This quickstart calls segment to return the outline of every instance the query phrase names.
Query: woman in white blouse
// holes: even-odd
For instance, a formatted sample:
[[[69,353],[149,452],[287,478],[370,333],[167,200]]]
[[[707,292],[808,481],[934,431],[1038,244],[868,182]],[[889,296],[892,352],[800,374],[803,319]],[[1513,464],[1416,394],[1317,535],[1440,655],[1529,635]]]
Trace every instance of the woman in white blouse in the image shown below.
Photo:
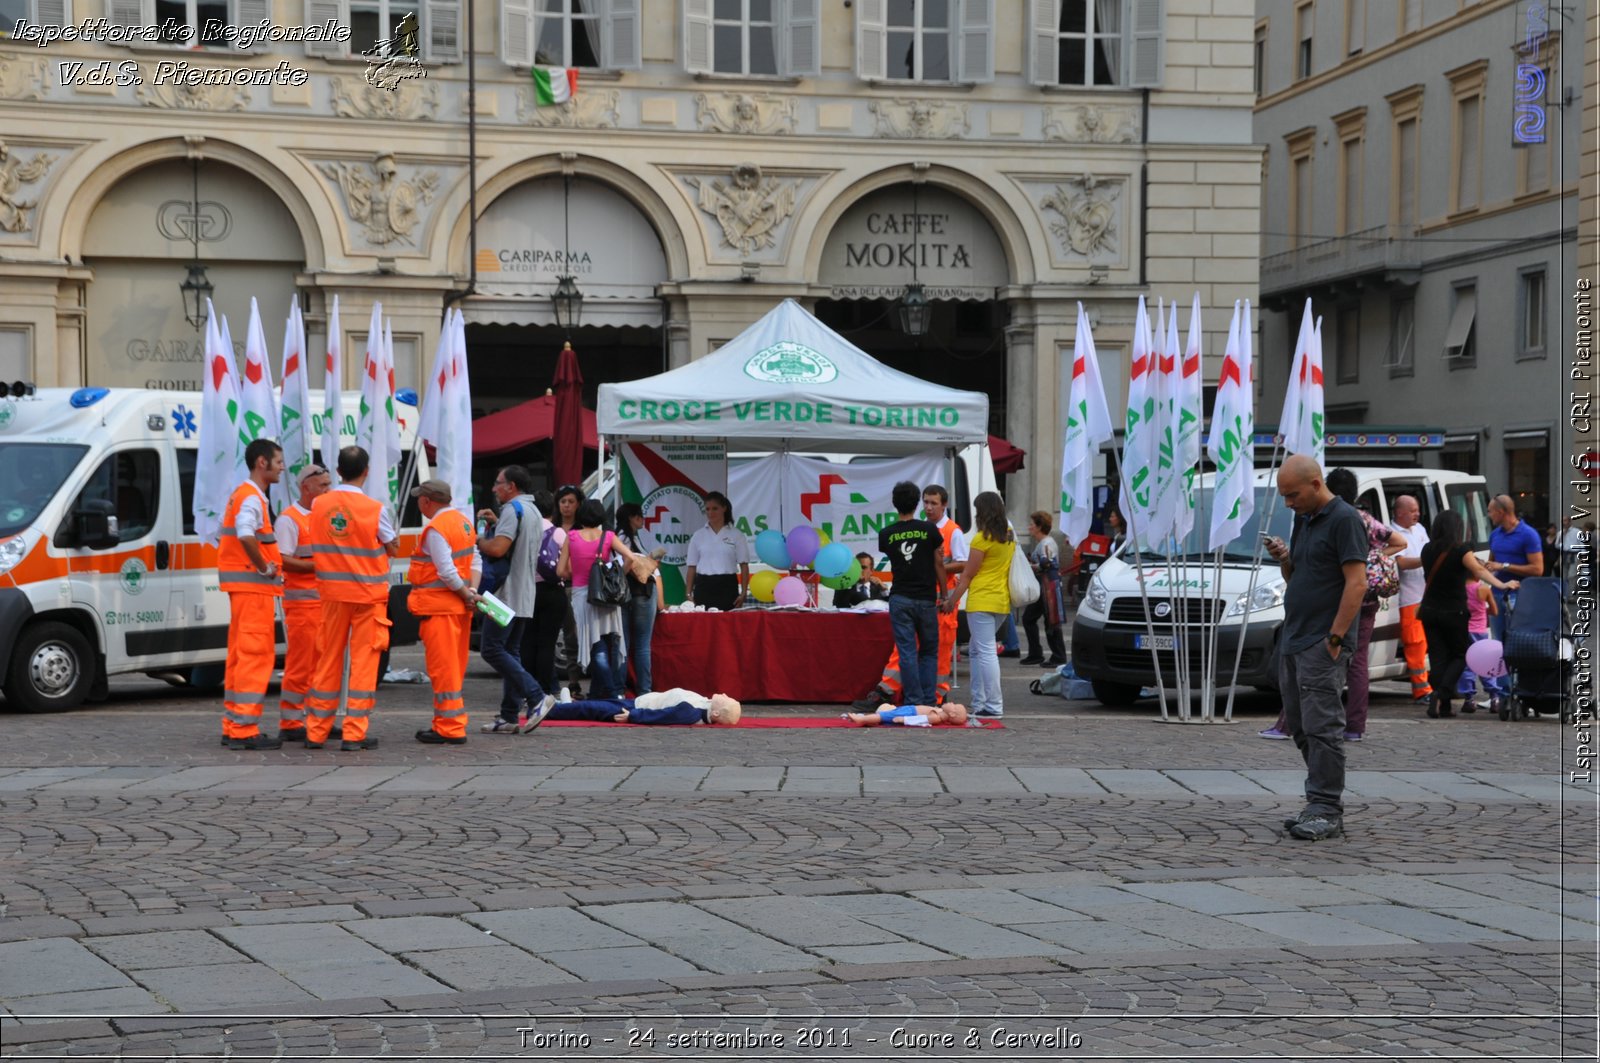
[[[731,522],[733,518],[731,504],[724,494],[713,491],[706,495],[705,508],[707,524],[694,533],[688,545],[685,574],[686,596],[700,606],[727,611],[743,605],[749,576],[750,551],[747,539]]]

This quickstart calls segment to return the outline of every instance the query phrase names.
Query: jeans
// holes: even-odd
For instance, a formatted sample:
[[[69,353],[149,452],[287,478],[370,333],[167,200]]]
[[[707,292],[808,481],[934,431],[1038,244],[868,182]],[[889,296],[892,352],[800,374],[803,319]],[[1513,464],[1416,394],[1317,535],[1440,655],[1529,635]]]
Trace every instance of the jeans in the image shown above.
[[[503,678],[501,717],[510,722],[516,721],[523,706],[543,700],[544,692],[537,681],[523,668],[520,658],[524,626],[528,623],[527,618],[517,617],[505,628],[486,618],[480,637],[480,653],[484,660]]]
[[[627,663],[623,654],[620,634],[606,634],[595,642],[591,651],[590,673],[592,678],[590,690],[592,699],[597,700],[623,698],[626,689]]]
[[[1003,617],[996,639],[999,649],[1010,652],[1021,650],[1013,613],[1007,612]]]
[[[1342,818],[1342,797],[1345,781],[1345,757],[1343,736],[1347,728],[1340,687],[1352,652],[1342,647],[1337,658],[1330,657],[1328,644],[1320,641],[1309,648],[1280,658],[1280,689],[1284,704],[1286,725],[1307,767],[1305,790],[1307,812]]]
[[[889,616],[900,662],[904,703],[915,705],[933,705],[936,694],[937,670],[938,618],[936,603],[932,600],[914,598],[904,595],[891,594],[889,601]]]
[[[1348,732],[1364,735],[1368,716],[1370,693],[1369,646],[1380,604],[1375,601],[1361,605],[1355,639],[1347,669],[1346,723]]]
[[[1468,667],[1464,667],[1456,692],[1463,697],[1464,703],[1469,701],[1476,692],[1477,684],[1481,682],[1483,689],[1492,695],[1495,693],[1491,678],[1486,676],[1482,677],[1478,676]],[[1469,630],[1468,634],[1471,643],[1487,640],[1491,636],[1486,632],[1473,632]]]
[[[1009,614],[968,611],[967,616],[969,635],[968,652],[971,675],[971,711],[997,717],[1003,713],[1000,673],[995,642],[996,633]]]
[[[1511,612],[1515,606],[1517,596],[1515,591],[1508,592],[1490,588],[1499,614],[1488,617],[1491,637],[1504,644],[1507,624]],[[1490,692],[1497,697],[1508,697],[1507,677],[1501,676],[1483,679]]]
[[[652,692],[651,645],[657,609],[657,600],[654,593],[655,586],[652,582],[650,595],[631,597],[622,607],[623,613],[622,620],[634,675],[634,691],[636,696]]]

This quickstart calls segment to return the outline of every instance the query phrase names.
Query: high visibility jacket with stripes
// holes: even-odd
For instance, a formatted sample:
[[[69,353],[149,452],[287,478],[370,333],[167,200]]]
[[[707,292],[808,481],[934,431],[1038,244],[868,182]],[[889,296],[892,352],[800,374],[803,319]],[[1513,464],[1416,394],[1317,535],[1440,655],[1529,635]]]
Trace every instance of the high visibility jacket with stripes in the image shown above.
[[[313,504],[311,519],[311,546],[321,600],[363,603],[382,603],[388,601],[389,561],[387,552],[378,539],[381,503],[358,492],[333,490],[318,497]]]
[[[282,596],[282,587],[277,576],[261,574],[242,546],[236,527],[237,518],[243,503],[253,496],[261,501],[263,525],[254,534],[264,560],[276,566],[281,559],[270,522],[270,509],[265,496],[253,481],[247,480],[236,487],[225,509],[220,534],[218,553],[219,586],[224,592]]]
[[[283,575],[284,598],[286,602],[299,601],[309,601],[314,602],[319,600],[317,578],[315,572],[296,572],[284,570]],[[295,524],[298,534],[294,556],[302,560],[313,560],[311,539],[311,515],[301,511],[298,505],[292,504],[281,514]]]
[[[445,584],[424,545],[429,532],[439,535],[448,546],[455,571],[463,583],[471,585],[471,564],[476,542],[474,530],[469,520],[458,510],[443,510],[434,517],[417,541],[417,550],[411,558],[406,580],[412,587],[407,604],[412,613],[421,616],[447,614],[468,614],[471,610],[457,594]]]

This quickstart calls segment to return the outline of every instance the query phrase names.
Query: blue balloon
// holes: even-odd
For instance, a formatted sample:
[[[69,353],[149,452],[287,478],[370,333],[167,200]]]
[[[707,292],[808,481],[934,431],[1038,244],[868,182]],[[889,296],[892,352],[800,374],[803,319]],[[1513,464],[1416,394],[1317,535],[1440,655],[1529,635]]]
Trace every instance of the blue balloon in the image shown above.
[[[761,532],[756,536],[755,545],[758,558],[765,564],[775,569],[787,570],[792,565],[784,533],[775,529],[769,529]]]
[[[813,568],[819,577],[828,578],[840,576],[848,570],[855,559],[848,546],[842,543],[831,543],[818,551],[813,561]]]

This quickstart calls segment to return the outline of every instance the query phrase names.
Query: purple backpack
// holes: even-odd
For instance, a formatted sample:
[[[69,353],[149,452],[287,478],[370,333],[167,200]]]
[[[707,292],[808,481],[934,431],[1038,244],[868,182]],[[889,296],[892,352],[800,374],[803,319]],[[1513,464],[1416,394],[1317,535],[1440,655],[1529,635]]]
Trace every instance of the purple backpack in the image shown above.
[[[555,583],[558,579],[557,571],[562,545],[554,539],[553,534],[557,527],[552,523],[543,533],[536,563],[536,572],[541,580]]]

